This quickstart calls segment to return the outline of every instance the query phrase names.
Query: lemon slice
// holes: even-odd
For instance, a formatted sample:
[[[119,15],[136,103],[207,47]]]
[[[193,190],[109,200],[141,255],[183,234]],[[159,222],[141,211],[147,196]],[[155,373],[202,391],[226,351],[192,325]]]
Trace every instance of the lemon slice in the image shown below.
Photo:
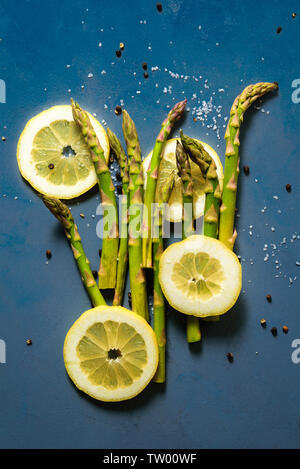
[[[17,157],[19,169],[23,177],[39,192],[46,195],[64,199],[74,198],[86,192],[97,183],[97,179],[93,164],[91,160],[89,150],[79,129],[72,116],[72,109],[70,105],[62,105],[53,107],[35,116],[28,122],[19,139],[17,150]],[[105,130],[90,113],[89,117],[108,161],[109,155],[109,143]]]
[[[180,178],[177,174],[176,155],[176,142],[178,138],[167,140],[162,153],[162,158],[159,170],[160,178],[159,176],[158,185],[164,185],[170,173],[175,170],[176,172],[174,187],[169,200],[169,207],[168,214],[165,216],[172,222],[180,222],[182,219],[182,186]],[[205,181],[198,166],[194,162],[190,161],[193,180],[193,207],[195,219],[200,217],[204,214],[205,196],[204,189]],[[218,177],[220,182],[221,190],[223,186],[223,167],[218,155],[209,145],[199,140],[198,140],[204,147],[204,148],[214,160],[216,164]],[[147,171],[151,160],[152,150],[144,160],[143,165],[145,186],[146,188],[147,175]]]
[[[98,306],[83,313],[70,329],[66,337],[64,345],[64,359],[67,372],[70,378],[79,389],[96,399],[103,401],[120,401],[132,398],[143,390],[155,374],[158,363],[158,348],[156,338],[152,329],[146,321],[135,313],[119,306]]]
[[[164,294],[171,306],[183,313],[200,317],[215,316],[223,314],[229,310],[235,303],[241,290],[241,265],[236,255],[218,240],[200,235],[194,235],[178,243],[174,243],[165,250],[160,261],[159,281]]]

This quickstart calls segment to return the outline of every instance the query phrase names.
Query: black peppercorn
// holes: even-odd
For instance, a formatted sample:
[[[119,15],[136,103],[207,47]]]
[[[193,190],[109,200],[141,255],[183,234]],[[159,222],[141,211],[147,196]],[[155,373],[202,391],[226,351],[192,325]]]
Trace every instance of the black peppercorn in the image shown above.
[[[291,192],[292,187],[291,184],[286,184],[286,190],[287,192]]]
[[[93,270],[92,273],[95,280],[98,278],[98,272],[95,270]]]

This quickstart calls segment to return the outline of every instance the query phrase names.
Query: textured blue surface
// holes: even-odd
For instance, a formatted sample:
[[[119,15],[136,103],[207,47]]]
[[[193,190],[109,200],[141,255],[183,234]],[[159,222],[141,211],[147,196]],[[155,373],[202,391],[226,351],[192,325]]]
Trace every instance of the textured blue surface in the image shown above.
[[[299,145],[300,105],[291,101],[291,82],[299,77],[299,5],[297,1],[164,0],[162,14],[157,13],[155,1],[35,0],[0,1],[0,78],[6,81],[7,103],[0,105],[0,130],[7,140],[0,143],[1,164],[0,179],[1,232],[0,335],[7,345],[7,364],[0,364],[0,447],[19,448],[110,448],[135,447],[264,448],[300,447],[300,366],[291,362],[291,340],[300,337],[299,278],[290,282],[300,271],[295,262],[300,261],[299,242]],[[241,174],[239,187],[238,250],[243,259],[243,292],[233,310],[218,323],[203,324],[203,343],[190,350],[185,341],[184,318],[174,311],[168,314],[168,376],[165,388],[152,384],[134,400],[117,404],[100,404],[78,393],[65,374],[62,351],[65,334],[76,318],[90,306],[62,231],[35,194],[19,175],[15,154],[18,138],[28,118],[53,105],[67,103],[71,95],[120,135],[122,118],[114,115],[114,106],[122,101],[137,123],[143,154],[147,154],[169,105],[185,96],[191,109],[182,125],[185,132],[208,142],[224,157],[224,120],[236,95],[250,82],[277,80],[280,85],[279,94],[264,99],[260,109],[248,111],[242,131],[242,164],[250,165],[250,177]],[[96,191],[73,208],[93,268],[97,268],[99,241],[95,233],[97,218],[92,219],[97,203]],[[201,120],[193,122],[194,112],[211,99],[212,107],[203,126]],[[114,55],[120,41],[126,44],[121,60]],[[149,80],[143,79],[142,61],[149,63]],[[45,249],[52,249],[53,258],[46,264]],[[278,326],[278,337],[272,337],[270,326]],[[225,357],[229,350],[235,355],[231,365]],[[268,327],[264,331],[259,320],[266,317]],[[272,294],[273,304],[265,302],[266,293]],[[286,336],[281,330],[283,323],[290,327]],[[292,193],[285,192],[286,182],[292,184]],[[25,345],[27,337],[33,340],[32,348]],[[282,26],[282,33],[276,34],[277,26]],[[80,212],[85,212],[85,220],[79,217]]]

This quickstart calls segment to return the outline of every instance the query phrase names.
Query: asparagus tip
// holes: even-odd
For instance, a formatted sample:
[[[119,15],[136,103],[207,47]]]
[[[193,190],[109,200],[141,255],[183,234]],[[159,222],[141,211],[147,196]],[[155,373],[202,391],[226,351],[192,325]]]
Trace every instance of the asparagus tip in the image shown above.
[[[81,109],[78,103],[71,98],[71,102],[72,108],[73,111],[77,111],[77,110],[81,111]]]
[[[185,108],[187,101],[186,97],[184,100],[179,102],[173,107],[173,111],[177,113],[178,113],[178,117],[182,114]]]

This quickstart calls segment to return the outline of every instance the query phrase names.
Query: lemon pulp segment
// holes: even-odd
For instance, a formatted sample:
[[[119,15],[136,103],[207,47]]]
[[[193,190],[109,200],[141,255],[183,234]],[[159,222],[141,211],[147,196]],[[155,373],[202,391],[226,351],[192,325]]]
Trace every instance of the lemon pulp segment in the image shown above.
[[[220,262],[218,259],[211,257],[205,252],[201,252],[195,253],[191,252],[184,255],[184,256],[180,261],[175,263],[172,275],[172,279],[177,288],[179,289],[190,298],[196,301],[200,299],[203,301],[207,301],[215,295],[221,292],[222,288],[222,282],[224,279],[224,273]]]
[[[111,321],[99,322],[89,327],[77,346],[77,352],[80,362],[81,369],[85,373],[92,384],[104,386],[107,389],[115,389],[119,387],[126,387],[130,385],[142,375],[144,367],[147,362],[147,353],[143,337],[131,326],[126,323]]]
[[[74,121],[59,120],[54,122],[38,131],[34,138],[31,154],[33,162],[37,174],[47,179],[54,184],[75,185],[77,180],[84,179],[88,176],[89,172],[93,170],[93,166],[88,149],[80,130]]]

